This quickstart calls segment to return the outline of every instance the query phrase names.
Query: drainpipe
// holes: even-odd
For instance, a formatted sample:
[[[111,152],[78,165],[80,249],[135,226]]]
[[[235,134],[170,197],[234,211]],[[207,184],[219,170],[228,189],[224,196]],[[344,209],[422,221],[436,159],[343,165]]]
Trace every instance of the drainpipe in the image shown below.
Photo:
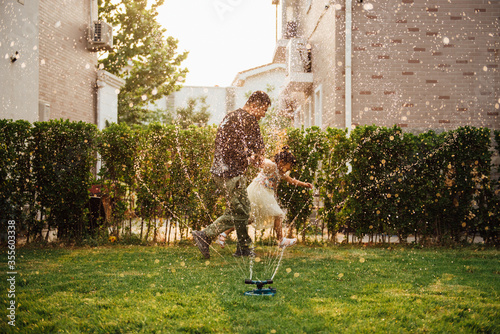
[[[347,135],[349,138],[350,134],[352,125],[352,0],[346,0],[346,7],[345,30],[345,125],[347,129]],[[347,163],[348,171],[348,175],[352,170],[352,166],[350,162]]]
[[[347,129],[349,135],[351,131],[352,123],[352,56],[352,0],[346,0],[346,4],[345,6],[346,10],[345,23],[345,125]]]

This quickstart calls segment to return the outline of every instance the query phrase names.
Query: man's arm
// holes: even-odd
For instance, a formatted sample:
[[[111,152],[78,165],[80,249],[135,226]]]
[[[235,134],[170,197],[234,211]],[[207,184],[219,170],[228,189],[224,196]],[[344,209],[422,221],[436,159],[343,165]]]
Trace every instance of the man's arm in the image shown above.
[[[258,168],[261,168],[263,164],[264,160],[264,155],[259,153],[255,154],[252,154],[249,158],[249,163]]]

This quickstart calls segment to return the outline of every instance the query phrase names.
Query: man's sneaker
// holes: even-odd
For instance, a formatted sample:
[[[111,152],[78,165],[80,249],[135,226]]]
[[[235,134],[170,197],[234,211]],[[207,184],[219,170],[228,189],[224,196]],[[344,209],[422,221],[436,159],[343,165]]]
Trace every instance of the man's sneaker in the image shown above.
[[[211,241],[206,235],[204,231],[194,231],[193,229],[192,233],[193,239],[196,245],[202,254],[206,259],[209,259],[210,257],[209,244],[210,246]]]
[[[256,256],[253,250],[253,248],[239,249],[239,247],[233,255],[235,257],[254,257]]]

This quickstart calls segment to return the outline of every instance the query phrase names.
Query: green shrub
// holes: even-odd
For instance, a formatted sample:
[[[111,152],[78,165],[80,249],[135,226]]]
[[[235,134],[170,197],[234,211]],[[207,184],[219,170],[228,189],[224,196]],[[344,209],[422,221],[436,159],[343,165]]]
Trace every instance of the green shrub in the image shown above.
[[[122,239],[127,230],[130,241],[133,218],[139,218],[142,223],[139,239],[157,237],[159,229],[170,223],[180,223],[182,236],[190,228],[199,229],[213,222],[224,211],[225,203],[211,180],[210,169],[213,155],[216,127],[190,127],[182,129],[173,125],[152,124],[132,128],[124,124],[113,124],[99,133],[93,124],[56,120],[32,124],[22,121],[0,120],[0,209],[3,214],[0,222],[4,228],[8,219],[16,219],[17,232],[27,232],[28,241],[42,238],[42,230],[56,228],[60,240],[99,240],[89,225],[88,205],[90,185],[100,183],[102,191],[110,199],[112,214],[99,232],[107,237],[109,232]],[[402,243],[412,234],[418,242],[468,242],[479,235],[488,243],[499,243],[500,184],[492,162],[490,130],[483,128],[463,127],[439,134],[430,131],[416,135],[404,132],[398,127],[359,126],[349,134],[344,130],[328,128],[323,132],[317,127],[305,129],[291,128],[273,139],[272,146],[274,151],[287,144],[298,160],[290,175],[305,182],[314,183],[321,205],[315,208],[313,191],[281,182],[277,193],[280,203],[287,211],[287,221],[303,237],[312,225],[309,218],[315,209],[332,237],[338,232],[346,232],[356,236],[397,235]],[[98,152],[102,163],[99,181],[94,180],[92,172]],[[500,131],[495,131],[496,151],[500,145]],[[248,176],[254,176],[255,170],[249,169]]]
[[[39,225],[35,220],[36,209],[34,191],[35,185],[31,177],[31,153],[28,148],[28,144],[31,140],[31,124],[26,121],[15,121],[1,119],[0,124],[0,210],[2,214],[0,218],[0,225],[2,232],[7,231],[7,224],[8,220],[16,220],[16,232],[27,231],[34,233],[41,229]]]
[[[82,238],[88,231],[88,212],[89,190],[93,180],[92,168],[95,164],[94,146],[97,129],[95,125],[83,122],[70,122],[66,120],[52,120],[47,122],[35,122],[32,131],[32,140],[29,146],[33,154],[32,165],[32,177],[36,185],[36,200],[39,206],[43,221],[47,223],[48,228],[57,228],[58,239]]]

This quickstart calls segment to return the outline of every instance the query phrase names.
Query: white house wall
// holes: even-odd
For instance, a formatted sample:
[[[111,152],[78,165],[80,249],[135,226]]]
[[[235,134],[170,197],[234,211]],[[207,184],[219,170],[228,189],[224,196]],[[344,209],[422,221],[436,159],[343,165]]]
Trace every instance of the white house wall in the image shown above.
[[[156,107],[162,109],[174,108],[175,111],[178,108],[183,108],[187,106],[187,101],[192,98],[206,97],[206,102],[209,107],[209,111],[211,114],[208,124],[216,124],[220,123],[227,112],[228,92],[225,87],[214,87],[192,86],[184,86],[181,90],[174,93],[166,98],[161,100],[156,103]]]
[[[39,0],[24,1],[24,5],[16,0],[1,0],[0,6],[0,118],[17,120],[22,119],[32,122],[38,121],[38,114],[39,50],[38,37],[39,33],[38,20],[38,12]],[[17,50],[19,57],[14,63],[10,60],[15,54]]]
[[[268,93],[275,106],[277,106],[278,102],[278,97],[279,93],[283,90],[284,86],[285,76],[285,69],[278,69],[272,71],[266,72],[247,78],[244,83],[242,87],[235,87],[235,107],[238,108],[243,106],[248,98],[247,94],[259,90],[267,92],[269,86],[274,89]]]

